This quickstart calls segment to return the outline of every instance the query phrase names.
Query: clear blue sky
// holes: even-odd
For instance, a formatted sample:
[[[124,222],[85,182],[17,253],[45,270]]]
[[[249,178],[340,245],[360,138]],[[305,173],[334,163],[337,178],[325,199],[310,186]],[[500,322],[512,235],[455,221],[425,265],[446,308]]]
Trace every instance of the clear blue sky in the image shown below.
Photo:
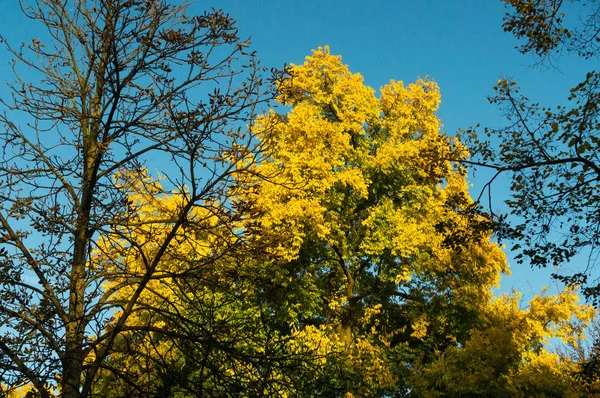
[[[541,70],[529,66],[535,61],[533,57],[520,55],[514,48],[517,43],[513,37],[502,30],[503,5],[500,0],[348,0],[302,0],[210,0],[196,2],[190,9],[190,13],[200,13],[209,8],[222,8],[237,20],[242,37],[251,37],[255,49],[264,66],[282,67],[284,63],[301,63],[310,50],[323,45],[330,45],[332,53],[341,55],[352,71],[362,73],[366,83],[376,89],[393,79],[409,82],[428,75],[440,85],[442,93],[442,104],[438,114],[447,133],[454,134],[457,129],[480,123],[487,126],[502,126],[506,123],[496,108],[488,103],[485,96],[492,93],[492,87],[501,75],[512,77],[521,84],[526,95],[544,104],[563,104],[569,89],[583,79],[585,72],[598,66],[592,63],[565,57],[557,62],[559,70]],[[14,43],[28,41],[40,31],[20,15],[16,0],[1,0],[0,5],[0,30]],[[522,288],[526,297],[532,294],[531,286],[537,291],[541,285],[551,283],[548,270],[532,270],[512,263],[514,275],[502,282],[503,289]],[[473,194],[477,195],[489,174],[479,172],[471,181],[474,185]],[[499,196],[495,203],[496,209],[501,209],[501,199],[507,191],[506,184],[498,184],[493,192]],[[9,70],[5,53],[0,53],[0,73],[8,80]]]

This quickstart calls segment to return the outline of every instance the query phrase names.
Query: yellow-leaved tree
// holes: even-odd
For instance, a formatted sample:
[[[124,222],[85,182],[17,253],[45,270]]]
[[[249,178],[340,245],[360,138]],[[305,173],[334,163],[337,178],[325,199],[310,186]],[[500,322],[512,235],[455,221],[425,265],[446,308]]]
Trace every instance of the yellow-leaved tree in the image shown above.
[[[287,348],[289,337],[277,331],[261,303],[254,300],[257,288],[253,282],[257,273],[256,264],[246,261],[251,258],[242,236],[237,235],[235,226],[224,223],[216,208],[210,205],[205,208],[199,207],[189,214],[185,225],[175,234],[170,245],[164,250],[163,259],[138,301],[116,342],[114,351],[105,363],[95,383],[94,396],[238,396],[245,393],[249,396],[294,394],[294,386],[303,376],[303,364],[311,353],[305,351],[292,353]],[[144,275],[147,258],[153,258],[169,230],[168,219],[185,201],[185,189],[165,193],[159,180],[146,175],[141,179],[124,172],[118,178],[120,187],[129,193],[128,199],[139,221],[117,231],[111,237],[100,240],[92,258],[99,267],[111,268],[116,264],[127,264],[121,269],[111,270],[112,279],[102,287],[108,292],[113,292],[113,302],[125,302],[135,291],[126,281]]]
[[[263,293],[291,325],[292,348],[309,347],[319,354],[314,368],[318,386],[310,394],[370,396],[446,392],[452,390],[431,376],[435,373],[443,380],[452,380],[454,391],[481,392],[496,385],[490,374],[511,380],[499,386],[510,395],[546,387],[561,391],[574,388],[572,363],[566,367],[542,346],[551,337],[573,338],[590,319],[593,310],[576,302],[576,294],[570,291],[557,296],[535,297],[528,310],[516,308],[517,295],[494,299],[492,292],[502,273],[508,273],[506,260],[499,246],[491,241],[490,224],[485,216],[476,212],[469,194],[465,170],[456,161],[468,155],[460,142],[440,132],[441,124],[435,113],[440,103],[439,87],[431,80],[421,78],[408,86],[396,80],[381,88],[379,96],[326,47],[315,50],[303,65],[293,65],[279,89],[277,101],[291,110],[282,115],[273,110],[257,121],[262,128],[258,136],[270,144],[265,148],[267,160],[253,166],[256,175],[274,176],[269,181],[249,175],[238,199],[255,211],[245,224],[250,239],[266,249],[262,260],[270,277],[271,288]],[[491,374],[487,368],[477,368],[477,357],[468,351],[474,347],[481,355],[497,357],[499,370]],[[441,367],[445,360],[462,356],[466,362],[455,368]],[[558,383],[548,383],[548,372],[558,370],[566,379]],[[477,388],[462,384],[466,376],[477,378]],[[505,338],[510,347],[497,346],[495,337]],[[504,349],[514,349],[513,356],[505,357]],[[493,352],[484,353],[485,341]]]
[[[500,396],[522,397],[537,396],[566,396],[571,397],[588,396],[593,383],[584,384],[581,376],[582,364],[560,356],[546,348],[552,338],[563,344],[571,344],[576,340],[585,338],[585,329],[594,313],[594,308],[579,303],[578,295],[572,290],[568,289],[556,295],[543,294],[532,298],[526,308],[520,308],[519,303],[521,297],[519,293],[505,294],[496,298],[483,308],[483,322],[478,328],[470,330],[468,339],[436,356],[435,360],[427,364],[419,364],[418,371],[410,375],[416,390],[427,396]]]
[[[494,297],[492,289],[508,269],[502,249],[491,240],[491,222],[476,210],[468,192],[465,169],[456,162],[468,155],[460,142],[440,132],[441,125],[435,113],[440,103],[439,87],[427,78],[408,85],[393,80],[377,94],[325,47],[315,50],[303,65],[291,65],[276,94],[284,113],[275,108],[260,117],[252,127],[261,149],[262,161],[244,165],[229,193],[238,215],[229,225],[217,222],[218,214],[197,210],[173,240],[156,276],[140,299],[117,344],[121,351],[113,354],[106,366],[112,368],[97,380],[98,390],[126,395],[149,394],[191,396],[322,396],[333,397],[408,396],[510,396],[586,394],[576,377],[582,365],[555,355],[544,346],[554,337],[568,342],[581,338],[594,310],[577,302],[577,293],[571,289],[556,295],[539,295],[521,309],[517,293]],[[149,179],[131,184],[130,200],[137,205],[139,217],[146,221],[141,229],[122,230],[122,239],[99,242],[101,257],[113,252],[133,275],[143,271],[142,253],[151,253],[162,233],[161,220],[177,207],[179,194],[152,191],[158,182]],[[175,284],[178,270],[195,273],[192,284]],[[118,380],[114,368],[124,369],[126,380],[138,379],[135,388]],[[116,279],[106,288],[118,289],[118,295],[129,296]],[[143,242],[143,250],[130,250],[127,241]]]

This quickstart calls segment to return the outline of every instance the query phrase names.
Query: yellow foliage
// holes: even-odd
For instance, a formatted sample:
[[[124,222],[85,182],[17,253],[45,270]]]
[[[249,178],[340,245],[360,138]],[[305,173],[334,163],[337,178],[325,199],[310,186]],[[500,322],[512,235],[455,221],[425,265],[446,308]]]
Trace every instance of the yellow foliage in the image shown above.
[[[38,392],[31,383],[29,383],[22,385],[11,386],[7,386],[0,382],[0,397],[5,398],[22,398],[35,397],[40,396]],[[57,397],[59,396],[57,388],[52,387],[48,387],[48,391],[51,397]]]
[[[490,391],[501,391],[514,397],[539,396],[560,393],[564,396],[583,396],[575,375],[577,367],[571,360],[563,358],[547,350],[546,345],[551,338],[560,338],[564,341],[583,337],[583,331],[590,321],[594,310],[590,305],[579,304],[576,292],[570,288],[556,295],[545,295],[545,290],[530,301],[527,308],[519,308],[520,295],[517,291],[511,295],[505,294],[491,301],[485,310],[487,320],[481,329],[473,329],[463,347],[453,347],[442,353],[436,361],[424,367],[422,374],[413,376],[415,385],[421,391],[428,391],[433,394],[439,390],[468,394],[485,394]]]
[[[441,124],[435,113],[440,105],[440,91],[435,82],[424,78],[407,85],[400,81],[393,81],[381,88],[379,98],[373,89],[364,85],[362,75],[350,72],[339,56],[331,55],[328,47],[316,49],[302,65],[291,65],[288,77],[282,81],[277,99],[290,110],[283,115],[271,110],[257,121],[255,129],[265,148],[265,161],[252,166],[252,175],[239,176],[241,185],[235,200],[252,206],[253,216],[246,219],[246,231],[269,255],[268,265],[274,274],[290,275],[288,269],[296,264],[305,264],[311,270],[300,283],[314,283],[317,292],[305,306],[327,320],[319,326],[297,324],[291,344],[313,352],[323,358],[319,365],[322,372],[332,372],[333,363],[345,363],[346,373],[360,375],[360,383],[348,388],[348,393],[363,395],[393,386],[398,380],[389,357],[392,341],[411,339],[423,342],[440,334],[456,342],[456,337],[446,331],[450,320],[436,314],[431,318],[421,310],[411,310],[403,329],[394,329],[390,322],[382,322],[397,305],[387,297],[380,303],[363,303],[356,297],[376,295],[368,286],[373,279],[395,291],[414,290],[420,296],[418,285],[432,280],[436,289],[452,291],[453,305],[479,313],[492,298],[491,289],[508,270],[504,254],[485,231],[480,234],[473,231],[475,219],[464,211],[471,204],[465,170],[453,161],[467,156],[463,144],[440,133]],[[303,247],[318,247],[321,253],[314,258],[303,253]],[[275,276],[273,282],[288,286],[285,278]],[[311,272],[323,275],[315,278]]]
[[[451,196],[462,195],[469,198],[463,170],[453,168],[450,158],[458,159],[466,154],[463,146],[439,133],[440,123],[435,114],[440,102],[439,89],[433,81],[421,79],[409,85],[394,81],[382,88],[380,97],[376,98],[374,90],[364,85],[362,76],[350,72],[339,56],[332,56],[327,46],[314,51],[304,64],[290,66],[289,77],[282,82],[278,99],[282,104],[294,107],[283,117],[272,110],[260,119],[255,131],[265,143],[267,159],[254,167],[254,175],[266,177],[247,180],[237,200],[252,204],[261,216],[250,221],[261,226],[254,237],[260,241],[276,242],[270,249],[272,254],[285,262],[297,258],[301,246],[310,235],[334,245],[344,240],[344,234],[355,228],[352,223],[361,221],[359,249],[366,255],[377,256],[387,251],[399,258],[418,257],[426,251],[433,255],[430,264],[445,268],[452,262],[451,251],[442,247],[446,235],[436,232],[436,225],[451,218],[453,223],[464,224],[467,217],[447,211],[447,201]],[[419,269],[407,269],[408,263],[396,268],[390,278],[399,282],[406,281]],[[492,271],[494,280],[498,271],[507,271],[502,258]],[[485,250],[499,258],[503,255],[495,246],[490,245]],[[359,212],[362,203],[369,203],[360,214],[351,214],[352,208]],[[389,187],[385,188],[385,179],[390,179]]]
[[[396,80],[381,88],[379,96],[326,47],[317,49],[300,65],[292,65],[278,92],[277,100],[289,110],[284,115],[272,110],[258,118],[253,128],[264,150],[262,163],[247,163],[236,175],[239,185],[231,191],[231,202],[240,210],[239,223],[227,226],[229,236],[222,231],[213,202],[192,210],[186,222],[166,249],[159,246],[173,221],[169,217],[186,205],[186,188],[166,193],[158,181],[147,177],[136,179],[124,172],[117,181],[130,192],[129,200],[136,213],[127,227],[100,241],[89,266],[110,269],[116,255],[127,268],[103,287],[116,288],[112,299],[118,302],[133,294],[132,288],[118,285],[128,277],[145,275],[158,249],[166,251],[128,324],[151,324],[156,328],[173,328],[149,308],[195,314],[200,324],[206,320],[192,312],[194,301],[210,308],[210,322],[226,326],[239,317],[244,320],[274,319],[277,326],[266,335],[282,337],[284,354],[304,359],[301,368],[345,396],[377,396],[401,387],[428,396],[488,394],[494,392],[520,397],[538,389],[566,393],[575,388],[572,373],[578,366],[546,351],[544,344],[556,337],[568,343],[580,338],[595,311],[579,301],[575,290],[533,297],[527,308],[519,308],[519,293],[493,297],[492,288],[498,286],[501,275],[509,272],[504,253],[491,239],[484,215],[473,212],[465,171],[456,161],[468,156],[464,145],[440,132],[441,124],[435,114],[440,104],[439,87],[427,78],[408,84]],[[211,269],[200,269],[203,282],[177,291],[173,275],[200,271],[196,266],[236,238],[244,241],[244,251],[235,258],[220,258]],[[185,354],[171,340],[158,340],[149,332],[135,342],[143,357],[157,357],[177,368]],[[218,373],[246,385],[260,385],[262,367],[235,357],[213,365]],[[273,369],[269,381],[274,388],[262,394],[299,395],[291,386],[293,375]],[[124,354],[118,359],[125,368],[141,375],[140,382],[153,383],[152,365]],[[239,329],[220,331],[259,358],[271,348],[253,341],[239,340]],[[250,328],[245,322],[240,329],[245,333]],[[262,335],[252,331],[255,341]],[[133,247],[129,241],[144,243]]]
[[[522,344],[532,344],[539,346],[547,343],[552,338],[560,338],[563,342],[567,343],[579,338],[583,338],[585,329],[596,311],[589,305],[579,303],[579,298],[576,291],[572,289],[566,289],[555,295],[545,295],[545,288],[541,294],[532,298],[527,308],[523,309],[519,308],[520,293],[514,291],[512,295],[505,294],[490,303],[490,312],[495,316],[489,322],[502,324],[508,329],[513,331],[516,339]]]

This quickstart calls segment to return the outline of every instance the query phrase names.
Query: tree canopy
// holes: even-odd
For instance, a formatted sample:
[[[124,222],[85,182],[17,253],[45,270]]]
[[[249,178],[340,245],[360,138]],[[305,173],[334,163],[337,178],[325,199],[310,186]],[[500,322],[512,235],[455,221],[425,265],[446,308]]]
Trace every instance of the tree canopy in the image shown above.
[[[269,82],[230,18],[217,9],[198,16],[187,16],[186,6],[173,6],[162,0],[76,2],[38,0],[24,12],[47,28],[51,41],[36,40],[20,49],[9,46],[17,73],[22,64],[38,74],[16,75],[11,98],[3,98],[4,148],[0,162],[0,237],[0,394],[8,396],[74,397],[211,396],[217,397],[536,396],[586,396],[599,391],[597,371],[587,361],[556,354],[547,345],[554,340],[577,347],[596,311],[580,301],[575,286],[553,295],[542,292],[524,305],[518,292],[494,294],[501,276],[510,272],[501,246],[492,238],[494,223],[471,199],[466,178],[469,153],[462,141],[443,133],[436,113],[442,97],[434,80],[391,81],[377,93],[325,46]],[[16,123],[20,111],[28,123]]]
[[[427,79],[406,85],[392,80],[378,95],[326,48],[319,48],[301,65],[292,65],[277,89],[277,101],[289,110],[278,114],[277,107],[259,117],[254,127],[257,139],[264,143],[261,162],[249,165],[248,173],[241,173],[232,199],[240,215],[234,229],[240,231],[244,248],[221,258],[203,269],[205,275],[199,283],[174,286],[168,275],[139,300],[128,330],[107,362],[107,369],[124,369],[121,381],[113,376],[99,377],[97,394],[110,389],[112,395],[167,394],[226,396],[394,396],[497,395],[566,394],[583,395],[595,387],[595,377],[585,384],[580,379],[581,364],[551,352],[544,346],[553,338],[574,345],[595,313],[591,307],[579,303],[577,293],[569,289],[557,295],[540,294],[522,308],[519,293],[494,296],[493,289],[508,268],[501,248],[490,240],[491,232],[482,215],[472,211],[464,167],[447,159],[467,155],[461,143],[440,133],[435,112],[440,100],[438,85]],[[183,230],[172,250],[176,255],[162,266],[174,273],[185,262],[207,264],[203,258],[211,253],[193,247],[214,248],[227,243]],[[149,206],[139,217],[159,217],[176,198],[169,194],[159,199],[151,193],[132,196]],[[129,250],[117,242],[109,252],[115,253]],[[161,233],[157,230],[146,235],[149,242]],[[139,259],[127,263],[138,273]],[[196,330],[196,339],[190,339],[190,330]]]

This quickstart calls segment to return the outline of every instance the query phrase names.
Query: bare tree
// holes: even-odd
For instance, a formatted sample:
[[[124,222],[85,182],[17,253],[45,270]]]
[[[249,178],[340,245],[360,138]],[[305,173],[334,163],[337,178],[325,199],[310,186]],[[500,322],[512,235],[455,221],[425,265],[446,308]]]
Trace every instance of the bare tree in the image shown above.
[[[226,226],[231,212],[227,194],[236,174],[253,161],[255,142],[245,126],[254,119],[254,109],[264,98],[260,70],[247,44],[238,37],[234,21],[221,11],[213,10],[198,16],[187,16],[188,5],[174,6],[163,0],[36,0],[20,6],[29,19],[46,27],[46,35],[17,47],[7,44],[16,78],[9,86],[12,96],[1,100],[5,109],[0,116],[4,126],[0,164],[0,336],[0,376],[4,385],[32,384],[42,397],[49,397],[55,388],[65,397],[90,396],[93,381],[149,282],[156,276],[157,267],[177,232],[188,224],[190,214],[199,206],[212,213]],[[131,203],[122,177],[143,179],[149,161],[169,164],[168,183],[183,198],[174,215],[160,222],[169,229],[148,258],[133,234],[119,234],[136,222],[136,203]],[[125,273],[126,266],[114,259],[111,267],[94,263],[95,242],[105,236],[123,239],[143,257],[144,271],[131,276]],[[117,279],[134,290],[128,299],[115,299],[115,289],[105,289],[104,282]]]

